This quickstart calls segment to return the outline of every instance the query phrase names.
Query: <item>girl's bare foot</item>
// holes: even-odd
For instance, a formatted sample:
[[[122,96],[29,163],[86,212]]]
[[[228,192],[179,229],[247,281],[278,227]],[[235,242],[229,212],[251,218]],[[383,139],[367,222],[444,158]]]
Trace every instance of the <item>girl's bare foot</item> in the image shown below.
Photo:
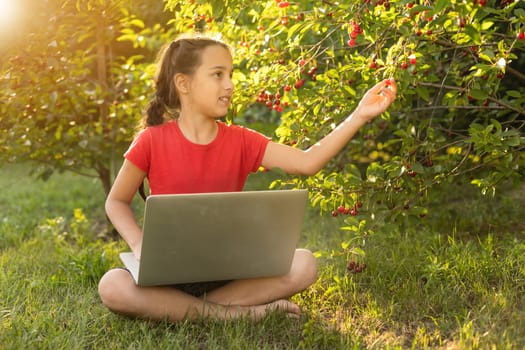
[[[250,307],[250,311],[249,315],[255,320],[261,319],[267,314],[275,311],[285,313],[288,317],[295,318],[299,318],[301,313],[300,308],[295,304],[285,299],[281,299],[267,304]]]

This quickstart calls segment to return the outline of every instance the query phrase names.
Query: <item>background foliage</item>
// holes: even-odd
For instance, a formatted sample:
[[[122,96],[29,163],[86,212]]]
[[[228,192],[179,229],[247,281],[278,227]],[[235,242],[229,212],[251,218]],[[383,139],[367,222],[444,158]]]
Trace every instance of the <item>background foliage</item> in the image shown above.
[[[9,57],[1,62],[1,114],[0,160],[11,162],[35,161],[37,174],[45,179],[55,171],[67,170],[99,178],[106,192],[109,190],[115,169],[114,162],[132,138],[149,90],[148,65],[145,60],[147,52],[131,51],[132,45],[119,42],[119,38],[130,26],[144,28],[145,24],[131,14],[131,3],[123,0],[101,1],[80,1],[49,0],[27,2],[36,15],[21,26],[21,32],[2,46],[2,55]]]

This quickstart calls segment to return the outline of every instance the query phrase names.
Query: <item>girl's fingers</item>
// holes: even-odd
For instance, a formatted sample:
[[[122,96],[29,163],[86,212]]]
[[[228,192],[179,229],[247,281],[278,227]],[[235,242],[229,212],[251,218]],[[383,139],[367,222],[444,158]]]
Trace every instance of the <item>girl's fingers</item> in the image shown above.
[[[383,96],[385,97],[391,102],[395,99],[397,91],[397,86],[394,80],[392,79],[387,79],[379,83],[380,86],[378,94]]]

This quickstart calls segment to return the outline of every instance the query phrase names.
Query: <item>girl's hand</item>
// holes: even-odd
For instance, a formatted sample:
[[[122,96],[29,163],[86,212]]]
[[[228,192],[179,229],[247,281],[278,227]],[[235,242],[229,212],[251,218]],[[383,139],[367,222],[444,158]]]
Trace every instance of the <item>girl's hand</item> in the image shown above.
[[[358,105],[353,115],[364,120],[364,121],[368,122],[385,111],[395,99],[397,90],[397,87],[394,79],[386,79],[377,84],[365,93]]]

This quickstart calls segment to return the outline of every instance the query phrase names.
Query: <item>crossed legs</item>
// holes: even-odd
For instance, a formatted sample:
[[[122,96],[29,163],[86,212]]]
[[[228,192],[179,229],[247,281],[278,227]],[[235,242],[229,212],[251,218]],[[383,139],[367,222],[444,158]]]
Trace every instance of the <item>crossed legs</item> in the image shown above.
[[[278,310],[284,312],[293,317],[298,317],[300,313],[299,307],[286,299],[310,286],[317,278],[317,268],[315,258],[309,250],[297,249],[289,273],[283,276],[237,280],[209,292],[203,297],[196,297],[171,287],[137,287],[128,271],[121,269],[114,269],[107,272],[99,282],[99,294],[104,305],[114,312],[136,317],[158,320],[168,320],[174,322],[186,319],[191,320],[206,317],[217,319],[233,319],[245,316],[260,319],[269,311]]]

